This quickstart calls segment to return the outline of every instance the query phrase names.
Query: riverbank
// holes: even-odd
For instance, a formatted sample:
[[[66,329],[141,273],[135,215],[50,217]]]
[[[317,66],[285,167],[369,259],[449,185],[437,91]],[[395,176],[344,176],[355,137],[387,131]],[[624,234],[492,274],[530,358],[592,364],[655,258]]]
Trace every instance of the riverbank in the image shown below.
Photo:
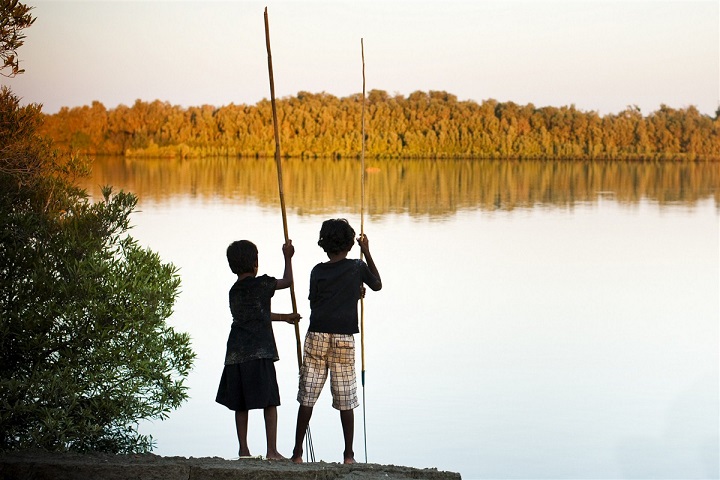
[[[439,471],[435,469],[420,469],[400,466],[358,463],[353,465],[319,462],[297,465],[289,461],[271,461],[259,459],[228,460],[217,457],[190,458],[180,457],[164,457],[151,454],[139,455],[120,455],[31,452],[14,452],[0,455],[0,480],[93,480],[97,479],[110,480],[275,480],[285,479],[302,480],[372,480],[376,479],[393,480],[461,480],[460,473]]]

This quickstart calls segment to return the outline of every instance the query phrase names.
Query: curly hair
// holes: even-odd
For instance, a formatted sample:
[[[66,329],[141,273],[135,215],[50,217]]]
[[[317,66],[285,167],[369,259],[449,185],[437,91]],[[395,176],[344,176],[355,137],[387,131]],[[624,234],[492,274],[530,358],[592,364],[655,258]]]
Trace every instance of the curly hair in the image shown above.
[[[336,254],[350,250],[354,244],[355,232],[346,219],[331,219],[323,222],[319,236],[318,244],[327,254]]]
[[[258,251],[256,245],[247,240],[238,240],[240,241],[235,241],[228,246],[226,253],[229,265],[232,272],[238,275],[245,273],[253,273],[258,260]]]

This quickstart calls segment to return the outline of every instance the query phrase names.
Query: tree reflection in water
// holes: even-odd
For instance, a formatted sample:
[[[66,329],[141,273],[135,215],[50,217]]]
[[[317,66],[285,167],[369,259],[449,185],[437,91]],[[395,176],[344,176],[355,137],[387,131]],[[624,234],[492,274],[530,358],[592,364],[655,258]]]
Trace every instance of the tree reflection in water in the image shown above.
[[[620,203],[634,203],[646,198],[660,204],[693,204],[702,199],[714,197],[716,204],[720,205],[720,170],[715,162],[637,162],[615,161],[593,162],[584,161],[428,160],[387,160],[366,162],[367,211],[372,215],[406,212],[411,215],[443,217],[464,209],[509,210],[540,205],[570,207],[577,203],[594,203],[602,196],[611,196]],[[209,158],[186,160],[162,159],[127,159],[120,157],[99,157],[94,161],[92,176],[83,182],[93,196],[99,195],[99,186],[107,184],[133,192],[143,200],[163,202],[175,197],[188,195],[228,202],[249,201],[272,207],[279,203],[274,159],[243,159]],[[282,163],[287,207],[298,213],[318,214],[341,211],[357,212],[360,203],[359,160],[287,159]]]

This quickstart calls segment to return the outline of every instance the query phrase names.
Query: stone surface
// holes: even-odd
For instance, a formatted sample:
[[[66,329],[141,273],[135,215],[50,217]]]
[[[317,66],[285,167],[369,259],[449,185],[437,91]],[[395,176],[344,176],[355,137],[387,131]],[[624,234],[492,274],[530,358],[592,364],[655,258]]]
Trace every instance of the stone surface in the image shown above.
[[[395,480],[461,480],[458,473],[398,466],[360,463],[352,465],[319,462],[296,465],[289,461],[272,461],[260,459],[227,460],[216,457],[207,458],[163,457],[151,454],[141,455],[116,455],[33,452],[13,452],[0,455],[0,480],[22,480],[26,479],[41,480],[123,480],[127,479],[148,480],[270,480],[287,479],[310,480],[370,480],[374,479]]]

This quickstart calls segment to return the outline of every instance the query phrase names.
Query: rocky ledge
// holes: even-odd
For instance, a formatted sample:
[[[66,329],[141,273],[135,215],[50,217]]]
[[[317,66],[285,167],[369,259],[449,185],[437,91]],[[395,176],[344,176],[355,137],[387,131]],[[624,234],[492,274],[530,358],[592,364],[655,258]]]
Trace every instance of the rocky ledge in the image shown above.
[[[163,457],[151,454],[139,455],[113,455],[34,452],[14,452],[0,455],[0,480],[21,480],[25,479],[42,480],[196,480],[275,480],[283,479],[312,480],[369,480],[373,479],[394,480],[461,480],[459,473],[439,471],[435,469],[420,469],[400,466],[358,463],[353,465],[319,462],[296,465],[289,461],[271,461],[259,459],[228,460],[216,457],[207,458]]]

